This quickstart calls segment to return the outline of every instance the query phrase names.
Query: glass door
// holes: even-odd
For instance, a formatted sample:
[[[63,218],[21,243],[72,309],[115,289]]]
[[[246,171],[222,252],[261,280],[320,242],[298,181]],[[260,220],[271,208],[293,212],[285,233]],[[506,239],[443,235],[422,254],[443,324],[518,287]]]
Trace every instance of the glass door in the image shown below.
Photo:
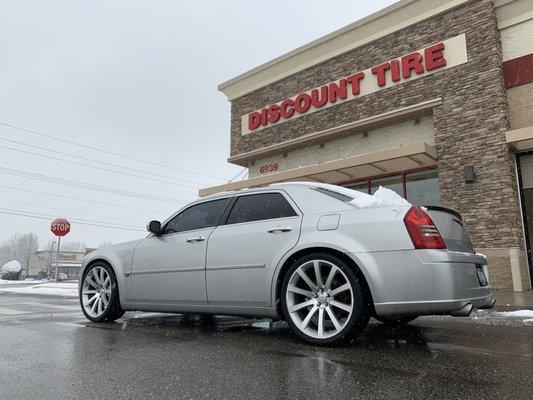
[[[532,256],[531,247],[533,243],[533,153],[526,153],[517,156],[517,160],[519,171],[520,195],[521,197],[524,228],[526,238],[527,256],[530,274],[530,279],[533,281]]]

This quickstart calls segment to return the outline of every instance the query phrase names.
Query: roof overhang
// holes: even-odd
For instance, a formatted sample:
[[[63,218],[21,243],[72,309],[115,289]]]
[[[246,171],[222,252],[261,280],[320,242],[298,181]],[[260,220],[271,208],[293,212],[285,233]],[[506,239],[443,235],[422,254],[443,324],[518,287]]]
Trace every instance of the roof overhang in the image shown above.
[[[56,262],[52,262],[52,267],[56,267],[56,263],[59,268],[63,267],[66,268],[81,268],[82,264],[82,262],[77,263],[65,262],[61,262],[61,261],[57,263]]]
[[[413,144],[344,158],[319,164],[293,169],[261,176],[241,181],[206,188],[199,190],[199,196],[204,196],[222,192],[267,185],[278,182],[289,181],[313,181],[333,184],[344,181],[403,171],[416,168],[435,166],[437,158],[435,147],[424,142]]]
[[[533,149],[533,125],[531,126],[506,132],[506,141],[513,149],[517,151],[521,151]]]
[[[229,101],[310,67],[383,37],[424,20],[428,19],[468,2],[470,0],[401,0],[381,10],[289,52],[218,85],[218,90],[224,93]]]

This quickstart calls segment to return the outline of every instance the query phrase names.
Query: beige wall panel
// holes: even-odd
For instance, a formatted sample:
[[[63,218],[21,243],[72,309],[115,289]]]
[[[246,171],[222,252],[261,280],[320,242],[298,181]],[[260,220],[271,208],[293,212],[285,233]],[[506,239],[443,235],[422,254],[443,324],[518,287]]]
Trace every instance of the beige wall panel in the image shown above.
[[[508,99],[511,129],[517,129],[527,127],[533,125],[533,83],[532,83],[512,88],[506,90]]]
[[[326,143],[321,146],[317,145],[290,152],[285,155],[278,155],[256,161],[249,169],[249,177],[260,176],[260,168],[265,165],[277,163],[278,167],[277,172],[309,165],[317,164],[342,158],[347,155],[351,156],[369,153],[392,148],[415,143],[424,142],[434,146],[433,125],[433,116],[425,116],[418,120],[411,120],[372,130],[365,133],[359,133]],[[376,174],[375,170],[372,174]]]
[[[501,30],[502,52],[502,57],[503,61],[507,61],[525,55],[533,53],[533,19],[530,19]],[[533,8],[533,1],[530,0],[532,5]]]

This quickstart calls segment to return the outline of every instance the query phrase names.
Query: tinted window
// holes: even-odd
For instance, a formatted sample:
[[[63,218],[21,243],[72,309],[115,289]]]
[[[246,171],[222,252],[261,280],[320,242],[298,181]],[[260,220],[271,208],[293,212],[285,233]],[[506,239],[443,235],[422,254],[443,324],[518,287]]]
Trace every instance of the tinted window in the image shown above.
[[[285,198],[280,193],[268,193],[266,194],[262,194],[243,196],[238,198],[228,218],[227,224],[232,224],[245,222],[262,220],[295,216],[297,215]]]
[[[218,223],[224,210],[231,199],[226,198],[192,206],[179,214],[167,223],[164,233],[173,233],[216,226]]]
[[[353,198],[343,194],[326,189],[325,188],[317,187],[315,190],[322,193],[339,200],[345,202],[349,202],[353,200]]]

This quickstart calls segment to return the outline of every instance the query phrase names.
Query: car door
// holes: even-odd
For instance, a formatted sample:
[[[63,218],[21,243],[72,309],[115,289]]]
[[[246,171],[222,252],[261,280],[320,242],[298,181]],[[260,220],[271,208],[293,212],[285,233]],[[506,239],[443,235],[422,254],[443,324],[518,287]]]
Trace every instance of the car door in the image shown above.
[[[135,301],[140,303],[163,304],[181,303],[186,304],[206,304],[205,261],[207,244],[209,237],[219,222],[224,211],[230,202],[230,198],[225,198],[192,205],[175,216],[164,225],[162,234],[157,236],[153,235],[149,236],[138,245],[135,250],[132,263],[131,276],[132,288]]]
[[[206,274],[208,301],[209,305],[232,306],[253,306],[268,307],[270,303],[270,284],[268,271],[275,267],[279,259],[298,243],[301,221],[301,213],[289,197],[280,191],[245,194],[237,197],[225,222],[218,226],[211,235],[209,239],[206,266]]]

